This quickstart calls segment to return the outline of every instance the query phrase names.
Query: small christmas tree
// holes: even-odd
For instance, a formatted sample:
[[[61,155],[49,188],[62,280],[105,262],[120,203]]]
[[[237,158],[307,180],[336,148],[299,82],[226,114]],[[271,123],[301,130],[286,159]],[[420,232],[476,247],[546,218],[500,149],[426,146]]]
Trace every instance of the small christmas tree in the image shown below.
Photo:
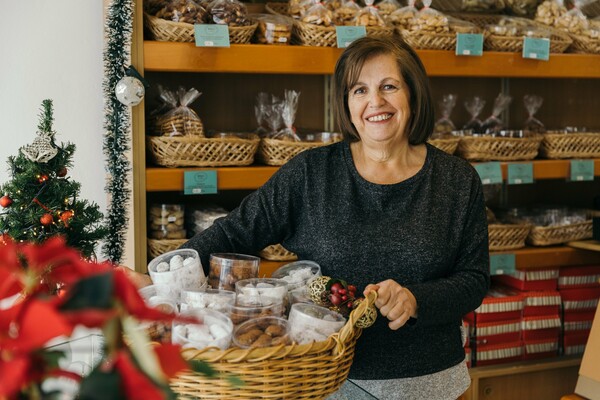
[[[8,158],[9,169],[12,179],[0,187],[0,233],[10,236],[13,240],[40,243],[53,236],[60,235],[64,236],[68,245],[79,250],[87,258],[95,258],[94,249],[98,241],[104,239],[108,230],[102,223],[103,216],[97,205],[84,200],[78,199],[80,184],[67,178],[68,169],[72,167],[72,158],[76,145],[69,143],[56,146],[53,128],[53,108],[51,100],[43,100],[38,129],[38,135],[31,144],[19,149],[19,154]]]

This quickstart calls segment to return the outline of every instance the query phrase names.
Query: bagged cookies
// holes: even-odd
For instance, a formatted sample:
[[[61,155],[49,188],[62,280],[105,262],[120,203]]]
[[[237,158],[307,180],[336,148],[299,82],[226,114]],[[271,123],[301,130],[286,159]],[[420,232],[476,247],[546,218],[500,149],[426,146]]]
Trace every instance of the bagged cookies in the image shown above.
[[[264,14],[254,14],[250,16],[258,22],[258,26],[255,32],[255,42],[262,44],[273,44],[286,45],[290,43],[293,21],[291,18],[282,15]]]
[[[524,104],[527,111],[528,116],[524,124],[524,129],[529,131],[541,133],[545,132],[545,127],[543,123],[535,117],[536,112],[538,111],[541,106],[543,102],[543,97],[536,95],[525,95],[523,99]]]
[[[366,6],[357,13],[353,22],[353,25],[370,27],[368,26],[384,27],[387,25],[384,19],[380,14],[378,9],[373,4],[375,0],[365,0]]]
[[[441,116],[436,122],[434,128],[434,135],[440,135],[454,131],[456,128],[454,124],[450,118],[450,115],[456,104],[457,98],[457,94],[445,94],[442,98],[439,103],[440,108]]]
[[[474,97],[465,101],[464,105],[467,111],[471,115],[471,119],[463,126],[463,130],[471,130],[476,133],[480,133],[481,131],[482,121],[478,118],[481,112],[485,106],[486,102],[485,100],[478,96],[474,96]]]
[[[339,8],[334,11],[334,19],[335,25],[342,26],[353,25],[353,22],[356,17],[356,15],[360,12],[361,8],[354,0],[348,0],[343,2],[343,3]]]
[[[323,5],[324,4],[316,0],[312,5],[305,13],[301,18],[300,18],[302,22],[328,27],[334,25],[333,17],[333,13]]]
[[[171,21],[192,24],[201,24],[207,22],[208,13],[204,7],[192,0],[173,0],[165,2],[163,0],[163,7],[159,8],[160,2],[155,0],[150,2],[146,7],[149,14],[154,15],[159,18]]]
[[[202,93],[194,88],[187,90],[181,86],[176,92],[162,88],[159,95],[164,104],[160,109],[165,112],[156,118],[155,123],[155,129],[157,133],[163,136],[197,136],[204,137],[203,125],[198,115],[190,106]]]
[[[448,18],[440,12],[430,7],[431,5],[431,0],[423,0],[423,7],[412,21],[410,28],[410,30],[422,33],[442,33],[449,32]]]
[[[184,216],[184,206],[179,204],[154,204],[150,206],[148,216],[148,221],[149,237],[156,239],[186,239],[186,231],[184,225],[185,221]]]
[[[387,20],[397,27],[401,29],[409,29],[417,15],[419,11],[415,6],[415,0],[409,0],[408,5],[397,10],[391,13],[387,18]]]
[[[380,2],[376,4],[376,6],[379,10],[379,14],[385,19],[391,14],[395,11],[401,8],[400,3],[396,0],[381,0]]]
[[[235,0],[214,0],[210,5],[208,10],[211,22],[218,24],[232,26],[245,26],[252,25],[252,21],[248,17],[247,7],[239,1]]]
[[[281,116],[284,126],[271,138],[275,139],[293,141],[300,141],[300,139],[296,133],[296,129],[294,125],[300,92],[292,90],[285,90],[283,104],[282,102]]]
[[[504,128],[504,124],[499,117],[505,110],[507,110],[512,100],[511,96],[500,93],[495,99],[493,108],[492,113],[482,124],[481,131],[485,133],[496,133]]]

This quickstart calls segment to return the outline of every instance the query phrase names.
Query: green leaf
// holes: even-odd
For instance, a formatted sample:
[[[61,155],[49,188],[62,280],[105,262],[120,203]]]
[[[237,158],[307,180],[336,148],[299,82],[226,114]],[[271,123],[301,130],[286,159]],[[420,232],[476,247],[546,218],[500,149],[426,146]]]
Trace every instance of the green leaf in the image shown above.
[[[73,288],[71,296],[61,308],[63,310],[78,310],[90,308],[103,309],[108,309],[112,308],[113,289],[113,277],[112,272],[106,273],[85,278],[77,282]]]
[[[59,360],[65,357],[65,353],[62,351],[44,351],[41,353],[41,357],[45,360],[45,364],[49,367],[59,367]]]
[[[243,387],[245,383],[244,382],[239,376],[235,375],[228,375],[226,378],[229,383],[234,387],[238,388]]]
[[[204,375],[210,378],[215,377],[217,372],[213,369],[211,365],[202,360],[199,360],[196,359],[192,360],[188,360],[188,364],[193,371]]]
[[[129,338],[130,342],[129,347],[141,370],[155,382],[166,382],[167,380],[160,366],[159,360],[156,354],[152,349],[150,341],[144,330],[140,329],[139,324],[136,320],[131,317],[126,317],[122,319],[122,324],[125,335]]]
[[[97,367],[86,377],[81,382],[78,400],[104,400],[108,399],[115,400],[126,400],[120,390],[121,382],[121,378],[116,370],[113,370],[109,372],[103,372]]]

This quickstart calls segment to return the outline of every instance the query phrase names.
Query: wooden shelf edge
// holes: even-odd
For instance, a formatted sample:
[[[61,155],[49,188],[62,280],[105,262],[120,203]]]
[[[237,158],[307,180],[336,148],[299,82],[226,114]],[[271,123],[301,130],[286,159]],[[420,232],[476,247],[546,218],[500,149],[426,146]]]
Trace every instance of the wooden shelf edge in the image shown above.
[[[543,360],[524,361],[520,361],[512,363],[470,368],[469,372],[472,378],[483,378],[510,375],[554,369],[571,367],[580,365],[582,357],[580,356],[560,356],[562,357],[551,358]]]
[[[516,262],[516,268],[520,270],[541,269],[546,268],[577,265],[596,264],[600,264],[600,252],[585,250],[559,245],[560,246],[542,247],[528,247],[511,251],[499,252],[491,252],[491,254],[515,254]]]
[[[332,74],[341,49],[326,47],[302,46],[281,46],[250,44],[232,45],[228,48],[216,48],[196,47],[194,43],[144,41],[144,71],[180,72],[298,74]],[[549,61],[523,59],[519,53],[486,52],[479,57],[456,56],[453,51],[435,50],[417,50],[430,77],[519,77],[542,78],[600,78],[600,55],[590,54],[551,54]]]

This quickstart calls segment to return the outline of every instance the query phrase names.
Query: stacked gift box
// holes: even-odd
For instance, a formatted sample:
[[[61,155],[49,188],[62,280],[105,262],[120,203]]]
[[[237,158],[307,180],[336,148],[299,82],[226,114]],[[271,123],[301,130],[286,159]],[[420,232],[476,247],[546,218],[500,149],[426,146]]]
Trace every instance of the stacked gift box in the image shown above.
[[[563,351],[565,355],[572,355],[583,354],[589,335],[596,308],[600,297],[600,266],[573,266],[561,268],[558,283],[559,291],[562,299],[563,311]]]

